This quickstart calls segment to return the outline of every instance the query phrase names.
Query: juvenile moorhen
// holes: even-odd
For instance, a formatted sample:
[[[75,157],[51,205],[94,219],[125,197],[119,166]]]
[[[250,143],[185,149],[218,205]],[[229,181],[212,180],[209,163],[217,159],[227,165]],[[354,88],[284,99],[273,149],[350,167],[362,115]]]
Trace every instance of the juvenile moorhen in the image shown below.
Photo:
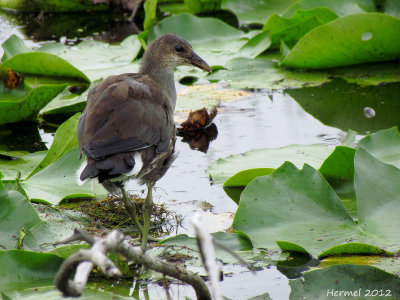
[[[146,248],[152,208],[152,189],[156,181],[162,177],[175,158],[174,152],[175,138],[174,112],[176,101],[176,94],[174,78],[174,68],[180,65],[192,65],[206,71],[211,72],[209,65],[194,52],[190,44],[180,37],[173,34],[166,34],[154,40],[145,52],[142,59],[139,73],[129,73],[108,77],[90,91],[87,100],[87,105],[79,120],[78,129],[78,139],[81,152],[86,155],[86,163],[80,175],[80,181],[95,178],[111,193],[121,192],[125,205],[141,235],[141,241],[142,249]],[[137,218],[135,207],[130,200],[123,184],[130,179],[136,179],[141,184],[146,184],[148,189],[143,209],[143,228]]]

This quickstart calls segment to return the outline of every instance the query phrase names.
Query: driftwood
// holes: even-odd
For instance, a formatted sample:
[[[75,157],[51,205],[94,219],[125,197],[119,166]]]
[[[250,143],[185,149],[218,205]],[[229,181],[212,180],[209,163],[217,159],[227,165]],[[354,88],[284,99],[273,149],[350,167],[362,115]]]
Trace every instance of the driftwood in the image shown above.
[[[85,241],[91,245],[91,249],[82,249],[65,260],[61,266],[56,276],[55,283],[57,288],[66,296],[81,296],[85,287],[90,273],[95,266],[98,266],[106,275],[116,277],[121,276],[121,273],[112,261],[108,258],[107,253],[119,253],[124,256],[127,260],[141,264],[145,267],[180,280],[192,286],[196,293],[197,299],[202,299],[206,300],[211,299],[210,291],[202,278],[198,275],[178,265],[164,261],[156,257],[152,257],[144,252],[141,247],[134,247],[125,240],[125,236],[120,232],[116,230],[111,232],[102,238],[94,237],[84,231],[76,228],[72,236],[57,244],[64,244],[76,241]],[[74,279],[69,279],[76,268]]]

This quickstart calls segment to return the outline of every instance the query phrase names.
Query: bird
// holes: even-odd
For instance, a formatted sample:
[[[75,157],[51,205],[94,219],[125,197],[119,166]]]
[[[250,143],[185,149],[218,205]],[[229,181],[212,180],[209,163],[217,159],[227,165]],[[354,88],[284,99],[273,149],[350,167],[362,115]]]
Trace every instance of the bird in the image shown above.
[[[121,193],[124,204],[140,234],[141,240],[141,246],[145,251],[149,239],[148,235],[153,202],[152,195],[153,186],[166,172],[176,157],[175,151],[176,131],[174,120],[174,113],[177,97],[174,78],[174,71],[177,66],[184,65],[191,65],[211,73],[211,68],[193,49],[191,45],[181,37],[170,33],[156,38],[147,48],[141,58],[139,73],[127,73],[111,76],[103,80],[89,91],[85,110],[81,114],[78,124],[77,135],[80,151],[80,159],[83,153],[87,158],[82,166],[79,179],[84,182],[95,178],[112,194]],[[147,193],[143,206],[143,227],[138,220],[135,206],[130,199],[124,187],[127,180],[135,180],[140,184],[147,186]]]

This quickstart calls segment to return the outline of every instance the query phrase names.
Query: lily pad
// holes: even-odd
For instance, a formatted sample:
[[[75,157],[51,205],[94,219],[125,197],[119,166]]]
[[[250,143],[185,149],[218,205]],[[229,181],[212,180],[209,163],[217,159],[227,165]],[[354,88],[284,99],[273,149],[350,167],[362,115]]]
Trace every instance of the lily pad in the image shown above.
[[[355,149],[343,146],[337,146],[331,154],[323,163],[319,169],[319,171],[328,181],[334,179],[338,179],[343,180],[352,181],[354,177],[354,156],[356,152]]]
[[[22,186],[31,200],[55,205],[60,203],[64,199],[68,198],[87,197],[103,197],[107,195],[107,193],[101,185],[94,181],[85,183],[83,185],[79,185],[77,172],[84,160],[79,160],[79,150],[77,147],[70,150],[56,161],[46,168],[32,176],[25,181],[21,182]]]
[[[228,61],[225,66],[226,69],[219,70],[208,76],[207,77],[208,80],[223,80],[229,83],[230,87],[240,89],[256,89],[263,88],[268,90],[281,89],[291,87],[317,86],[330,80],[330,75],[324,72],[313,72],[293,70],[289,70],[279,67],[278,63],[270,60],[258,58],[259,59],[251,59],[242,57],[238,57]]]
[[[131,35],[126,38],[118,45],[111,45],[107,43],[92,40],[90,41],[84,41],[77,45],[78,46],[69,47],[59,43],[47,44],[36,50],[38,51],[56,55],[80,69],[92,82],[100,78],[125,72],[119,68],[128,68],[129,71],[135,68],[131,64],[138,54],[141,48],[141,45],[136,35]]]
[[[3,124],[11,123],[28,120],[36,120],[39,111],[61,92],[65,89],[66,84],[41,86],[33,89],[26,88],[21,84],[17,89],[10,91],[5,88],[2,82],[0,82],[0,125]]]
[[[374,12],[376,8],[373,0],[302,0],[297,2],[292,5],[285,11],[283,15],[287,17],[293,15],[297,10],[302,9],[311,9],[323,7],[329,9],[335,13],[340,17],[353,14],[368,12]]]
[[[15,299],[34,300],[39,298],[49,300],[58,300],[63,298],[62,293],[54,287],[51,281],[46,281],[42,284],[38,284],[36,287],[21,289],[3,293],[4,297],[3,299],[6,300],[8,296],[11,299]],[[88,284],[84,290],[83,294],[78,298],[81,300],[90,300],[94,299],[99,300],[107,300],[111,299],[116,300],[124,299],[128,300],[133,298],[109,292],[104,290],[104,287],[108,282],[99,287],[98,288],[98,284]],[[119,291],[120,293],[125,295],[129,293],[129,288],[123,290],[123,292]],[[115,291],[115,288],[110,288],[110,290]]]
[[[250,0],[246,1],[236,0],[223,0],[221,7],[223,9],[231,11],[238,17],[240,23],[253,24],[264,24],[270,15],[275,13],[279,14],[285,11],[292,4],[297,2],[297,0],[264,0],[258,1]]]
[[[318,8],[307,10],[300,9],[295,11],[291,17],[287,18],[275,14],[271,16],[263,27],[263,31],[269,31],[271,35],[271,48],[279,48],[282,40],[288,45],[292,46],[295,45],[300,38],[312,29],[320,25],[328,23],[339,16],[329,9],[324,7],[318,7]]]
[[[224,182],[223,188],[227,195],[238,204],[239,204],[241,194],[247,185],[255,178],[261,176],[268,175],[272,174],[275,169],[269,168],[255,168],[241,171],[237,173]]]
[[[99,79],[92,82],[89,88],[79,95],[72,93],[67,89],[62,92],[47,105],[41,110],[41,116],[46,119],[52,119],[61,120],[64,118],[81,112],[85,109],[87,96],[90,90],[98,84],[103,79]]]
[[[383,299],[388,298],[396,299],[400,293],[400,280],[398,276],[386,272],[377,268],[370,266],[365,266],[346,264],[341,265],[337,265],[311,271],[304,273],[303,277],[289,282],[291,289],[290,299],[330,299],[334,298],[347,299],[364,299],[370,297],[375,299],[379,298]]]
[[[136,34],[128,37],[118,45],[110,45],[107,43],[96,41],[83,41],[79,45],[71,47],[58,43],[47,44],[31,52],[26,52],[26,46],[22,47],[21,41],[18,37],[13,36],[2,45],[6,54],[2,59],[4,65],[22,73],[36,74],[76,78],[85,82],[89,82],[104,76],[112,74],[121,73],[120,67],[131,67],[131,62],[135,59],[141,48],[141,45]],[[30,64],[25,63],[30,60]]]
[[[359,221],[358,225],[353,221],[334,191],[320,174],[308,165],[304,165],[303,170],[298,170],[293,164],[286,162],[271,175],[259,177],[250,182],[241,195],[240,204],[233,223],[234,230],[241,231],[248,235],[255,247],[275,248],[274,241],[278,243],[282,250],[307,252],[314,256],[324,256],[347,253],[365,253],[390,255],[392,251],[398,251],[400,237],[395,215],[400,205],[400,189],[396,183],[400,178],[400,170],[393,166],[382,163],[360,147],[356,153],[355,164],[355,190],[357,198]]]
[[[2,180],[9,181],[14,181],[17,177],[20,172],[20,178],[24,179],[32,172],[43,159],[46,155],[48,151],[37,151],[39,152],[29,153],[23,152],[15,153],[11,152],[11,153],[5,152],[8,154],[15,155],[19,155],[19,157],[0,157],[0,170],[3,174]]]
[[[80,112],[72,117],[67,121],[60,126],[55,133],[53,142],[45,157],[43,159],[29,175],[28,178],[47,167],[49,165],[58,159],[64,154],[73,148],[78,146],[77,134],[76,136],[78,122],[79,120]]]
[[[2,267],[0,271],[0,291],[5,292],[20,289],[25,289],[31,287],[37,287],[51,284],[54,280],[54,278],[63,259],[55,255],[19,250],[9,250],[7,251],[0,251],[0,262]]]
[[[18,192],[6,190],[2,183],[0,181],[0,249],[12,249],[16,248],[19,236],[21,230],[26,231],[39,222],[41,222],[35,210],[25,196]],[[2,277],[0,276],[0,282]]]
[[[284,66],[298,68],[310,68],[314,69],[327,68],[371,62],[394,60],[398,58],[400,54],[400,19],[391,16],[379,13],[362,13],[350,15],[334,20],[327,24],[316,27],[301,38],[297,44],[291,49],[285,52],[281,60],[281,65]]]
[[[52,250],[57,246],[52,245],[57,242],[61,241],[71,236],[71,234],[75,228],[79,228],[81,226],[76,222],[56,221],[52,221],[40,222],[33,226],[27,231],[22,244],[23,249],[33,251],[46,252]]]
[[[364,149],[380,161],[394,166],[400,169],[400,135],[398,127],[395,127],[384,130],[378,132],[372,133],[365,137],[359,142],[358,147],[362,147]]]
[[[19,0],[0,0],[0,7],[10,9],[27,12],[39,12],[43,11],[48,12],[65,12],[88,11],[107,10],[108,6],[104,4],[95,4],[91,1],[87,0],[47,0],[41,1]]]
[[[254,58],[266,50],[271,46],[271,35],[269,31],[262,31],[262,32],[256,35],[249,40],[240,50],[240,56],[243,57],[250,58]]]
[[[286,147],[275,149],[262,149],[249,151],[240,155],[233,155],[226,158],[220,158],[208,167],[208,172],[214,182],[223,182],[238,172],[244,170],[255,168],[278,168],[284,161],[290,161],[300,168],[305,162],[315,168],[319,168],[324,160],[333,151],[329,147],[319,144],[315,144],[313,145],[290,145]]]

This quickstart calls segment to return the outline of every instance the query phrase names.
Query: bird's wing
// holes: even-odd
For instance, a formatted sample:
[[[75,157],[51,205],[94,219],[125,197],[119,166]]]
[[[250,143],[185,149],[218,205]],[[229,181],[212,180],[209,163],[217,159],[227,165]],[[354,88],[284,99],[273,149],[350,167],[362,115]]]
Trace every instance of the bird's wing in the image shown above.
[[[171,128],[173,124],[171,109],[168,105],[168,97],[154,81],[141,77],[136,74],[125,74],[107,78],[97,86],[89,93],[87,107],[81,117],[78,127],[78,139],[81,150],[89,157],[96,160],[106,156],[122,152],[138,150],[155,144],[159,153],[167,150],[170,142]]]

